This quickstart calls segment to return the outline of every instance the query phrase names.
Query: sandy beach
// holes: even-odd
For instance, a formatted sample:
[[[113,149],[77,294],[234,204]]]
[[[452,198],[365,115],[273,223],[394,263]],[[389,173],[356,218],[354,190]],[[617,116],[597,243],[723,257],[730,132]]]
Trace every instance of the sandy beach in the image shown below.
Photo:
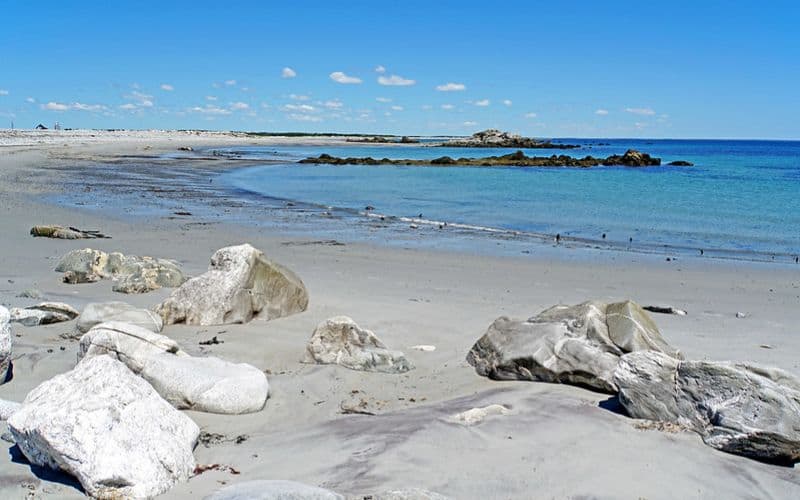
[[[210,327],[170,325],[163,332],[191,354],[248,363],[268,373],[271,394],[263,411],[241,416],[186,412],[205,432],[219,435],[215,442],[200,443],[193,452],[198,464],[225,464],[174,486],[163,498],[201,498],[224,485],[255,479],[289,479],[359,498],[392,488],[423,488],[457,499],[598,498],[799,498],[800,478],[795,468],[770,465],[709,448],[696,433],[647,430],[608,403],[609,395],[571,386],[530,382],[498,382],[477,375],[464,356],[497,317],[527,318],[553,305],[630,299],[642,304],[670,305],[688,311],[686,316],[652,314],[666,340],[691,359],[753,361],[800,374],[798,323],[800,319],[800,272],[795,265],[685,258],[667,262],[663,257],[623,252],[599,252],[583,257],[566,250],[504,258],[477,254],[350,243],[334,246],[226,222],[221,205],[217,217],[176,216],[169,209],[154,215],[131,206],[126,217],[56,206],[42,199],[76,183],[73,175],[91,164],[113,165],[124,176],[126,156],[172,153],[179,147],[342,143],[344,138],[255,137],[222,133],[62,131],[33,134],[0,132],[0,303],[9,307],[29,306],[40,301],[17,296],[26,289],[39,289],[46,300],[65,302],[80,310],[89,302],[119,300],[150,309],[169,295],[169,288],[132,296],[112,292],[110,281],[76,285],[64,284],[53,268],[67,251],[86,247],[176,260],[191,277],[204,272],[215,249],[246,242],[300,275],[308,290],[311,302],[305,312],[280,319]],[[365,373],[337,366],[301,364],[306,343],[319,321],[343,314],[376,333],[389,347],[403,351],[416,368],[404,374]],[[0,386],[0,399],[20,401],[40,383],[75,367],[78,342],[61,336],[74,330],[74,322],[32,327],[13,324],[13,379]],[[0,460],[0,498],[83,498],[79,484],[67,475],[34,468],[4,440],[7,451]],[[104,231],[111,240],[61,240],[30,237],[29,229],[36,224],[57,224]],[[172,172],[238,168],[247,162],[224,159],[175,159],[167,161]],[[455,413],[494,403],[512,409],[473,427],[451,422]],[[343,414],[341,408],[362,403],[367,414]],[[431,353],[410,348],[422,344],[437,347]],[[199,344],[217,336],[219,344]]]

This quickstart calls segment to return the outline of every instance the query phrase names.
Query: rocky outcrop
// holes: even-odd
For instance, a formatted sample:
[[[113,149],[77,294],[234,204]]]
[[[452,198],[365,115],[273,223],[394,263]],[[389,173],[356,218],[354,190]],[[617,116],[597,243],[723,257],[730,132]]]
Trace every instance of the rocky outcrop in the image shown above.
[[[691,428],[701,435],[707,445],[731,453],[772,462],[793,463],[800,461],[800,379],[782,370],[750,364],[703,361],[682,361],[654,351],[641,351],[623,356],[616,371],[614,379],[619,389],[619,399],[628,414],[635,418],[675,423]]]
[[[673,166],[693,166],[695,165],[691,162],[683,160],[676,160],[668,163],[668,165]]]
[[[78,359],[108,355],[122,362],[133,372],[149,382],[158,393],[177,408],[221,414],[240,414],[260,411],[265,405],[269,391],[267,378],[263,371],[244,363],[238,364],[211,357],[193,357],[182,351],[174,340],[142,328],[119,322],[108,322],[95,326],[80,339]]]
[[[71,371],[57,376],[43,383],[29,393],[21,407],[8,418],[9,429],[21,451],[32,464],[61,470],[76,477],[90,496],[102,498],[149,498],[167,491],[175,482],[187,480],[193,472],[195,464],[192,451],[199,434],[197,425],[161,398],[149,384],[135,375],[121,363],[108,356],[97,356],[81,362]]]
[[[352,157],[340,158],[325,154],[300,160],[299,163],[310,164],[353,165],[370,165],[374,166],[383,165],[432,166],[450,166],[455,165],[488,167],[497,166],[538,167],[573,167],[584,168],[600,166],[623,166],[634,167],[657,166],[661,164],[660,158],[653,158],[648,154],[629,149],[624,155],[613,155],[606,158],[597,158],[590,156],[579,158],[563,155],[553,155],[548,157],[528,156],[521,151],[500,156],[492,156],[480,158],[463,158],[455,159],[448,156],[431,159],[375,159],[370,157],[356,158]]]
[[[666,343],[652,319],[639,305],[631,301],[617,303],[587,302],[573,306],[555,306],[525,321],[499,317],[489,328],[485,335],[478,340],[468,354],[467,360],[480,375],[499,380],[524,380],[566,383],[583,386],[610,393],[618,391],[613,377],[620,357],[626,353],[644,350],[653,350],[678,358],[680,353]]]
[[[302,362],[307,363],[330,364],[337,364],[355,370],[391,373],[405,373],[414,367],[405,357],[402,352],[390,350],[378,339],[372,331],[360,328],[351,318],[344,316],[337,316],[324,321],[317,326],[306,347],[306,352]]]
[[[25,326],[34,326],[65,322],[74,319],[79,315],[78,311],[67,304],[56,302],[44,302],[37,305],[31,306],[24,308],[11,308],[10,313],[11,321],[19,323]]]
[[[292,481],[280,480],[252,480],[226,486],[205,497],[205,500],[344,500],[345,497],[328,490]]]
[[[453,139],[438,145],[445,147],[488,148],[512,148],[535,149],[568,149],[579,148],[580,145],[554,143],[550,141],[530,138],[519,135],[501,131],[496,129],[489,129],[478,132],[467,138]]]
[[[87,248],[70,252],[61,259],[55,270],[64,273],[64,281],[71,284],[96,282],[100,279],[111,278],[116,280],[112,290],[123,293],[144,293],[164,287],[174,288],[179,286],[187,280],[179,267],[173,261],[145,256],[129,256],[116,252],[110,254],[102,251]]]
[[[254,318],[273,319],[305,311],[308,304],[308,294],[301,279],[288,269],[266,258],[262,252],[247,244],[221,248],[212,255],[209,271],[186,282],[157,307],[157,312],[166,324],[182,323],[194,325],[214,325],[247,322]]]
[[[10,325],[10,313],[4,306],[0,305],[0,384],[6,382],[11,364],[11,359],[13,342],[13,338]]]
[[[43,225],[39,226],[35,226],[30,230],[30,234],[35,237],[45,237],[59,239],[85,239],[106,238],[110,238],[99,231],[91,230],[83,230],[72,227],[65,227],[58,225]]]
[[[160,316],[149,310],[137,308],[124,302],[114,301],[109,302],[95,303],[88,303],[78,318],[76,327],[79,333],[86,333],[94,326],[101,323],[114,321],[131,324],[148,330],[157,333],[162,331],[163,327],[163,322]]]

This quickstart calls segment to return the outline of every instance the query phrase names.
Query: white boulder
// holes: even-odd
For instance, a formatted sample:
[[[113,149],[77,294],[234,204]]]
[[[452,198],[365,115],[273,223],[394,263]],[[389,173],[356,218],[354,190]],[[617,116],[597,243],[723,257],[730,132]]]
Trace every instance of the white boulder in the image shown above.
[[[13,338],[10,325],[10,313],[5,307],[0,305],[0,385],[6,381],[11,363],[11,359],[13,342]]]
[[[252,480],[226,486],[205,497],[205,500],[345,500],[343,496],[328,490],[292,481],[282,480]]]
[[[156,333],[161,332],[163,328],[163,324],[161,317],[151,311],[145,309],[141,309],[123,302],[111,301],[112,302],[93,303],[87,304],[77,320],[77,330],[82,333],[86,333],[93,327],[98,324],[105,322],[114,321],[126,323],[141,327]]]
[[[19,323],[25,326],[37,326],[69,321],[78,317],[79,312],[67,304],[58,302],[44,302],[37,305],[31,306],[24,308],[12,308],[10,311],[11,321]]]

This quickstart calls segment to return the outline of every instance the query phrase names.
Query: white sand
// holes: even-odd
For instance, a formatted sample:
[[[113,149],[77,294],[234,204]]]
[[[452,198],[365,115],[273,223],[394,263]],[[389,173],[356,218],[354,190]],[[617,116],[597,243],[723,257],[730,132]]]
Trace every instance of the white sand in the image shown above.
[[[385,488],[423,487],[457,498],[800,498],[800,477],[795,469],[768,465],[713,450],[692,433],[675,434],[637,429],[633,420],[598,406],[609,396],[569,386],[521,382],[496,382],[477,376],[464,359],[469,348],[497,316],[528,317],[553,304],[631,298],[643,304],[668,304],[688,311],[688,316],[653,315],[667,340],[690,358],[752,360],[799,372],[800,267],[685,259],[674,262],[633,254],[599,254],[590,260],[537,257],[501,258],[351,244],[344,246],[284,246],[289,238],[227,224],[191,227],[167,217],[125,220],[41,204],[35,194],[50,188],[47,167],[73,159],[142,151],[174,150],[176,146],[290,141],[273,138],[254,140],[218,134],[198,137],[150,132],[143,138],[61,136],[39,145],[24,137],[15,143],[0,132],[0,217],[0,303],[18,306],[38,302],[15,297],[22,290],[38,287],[49,300],[64,301],[80,309],[89,301],[119,300],[150,307],[167,295],[169,290],[131,296],[112,293],[109,280],[87,285],[65,285],[52,270],[58,258],[72,248],[90,247],[178,259],[190,275],[203,272],[214,249],[247,241],[297,272],[308,286],[312,304],[305,313],[273,321],[215,327],[170,326],[164,331],[193,354],[206,353],[268,369],[272,393],[264,411],[251,415],[225,416],[188,412],[204,430],[246,440],[196,447],[197,463],[229,465],[242,473],[209,471],[173,488],[165,498],[199,498],[225,484],[252,479],[291,479],[349,494],[369,494]],[[312,366],[299,363],[307,339],[319,321],[343,313],[375,332],[389,347],[403,350],[417,368],[404,375],[362,373],[334,366]],[[14,379],[0,387],[0,398],[20,401],[38,383],[75,366],[77,345],[58,336],[74,328],[74,323],[28,328],[15,325]],[[39,497],[74,498],[82,494],[64,475],[34,471],[24,460],[7,453],[0,460],[0,498],[24,498],[32,490]],[[111,240],[65,241],[29,237],[32,224],[59,223],[112,234]],[[509,414],[488,416],[481,424],[467,427],[451,421],[453,414],[494,403],[511,408]],[[340,415],[340,405],[363,401],[376,416]],[[216,336],[225,343],[201,348],[197,342]],[[410,348],[416,345],[435,345],[431,353]],[[737,311],[749,313],[746,319],[736,319]]]

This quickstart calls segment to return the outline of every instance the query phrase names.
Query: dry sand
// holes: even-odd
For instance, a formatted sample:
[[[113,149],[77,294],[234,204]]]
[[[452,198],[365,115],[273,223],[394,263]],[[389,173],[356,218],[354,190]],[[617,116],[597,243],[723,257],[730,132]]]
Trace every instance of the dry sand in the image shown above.
[[[214,249],[247,241],[300,274],[312,298],[307,312],[275,321],[213,327],[169,326],[164,331],[192,354],[205,353],[254,365],[270,373],[271,395],[263,412],[236,417],[187,412],[207,432],[224,435],[224,442],[196,447],[198,464],[224,464],[240,472],[208,471],[168,491],[166,498],[200,498],[225,484],[254,479],[290,479],[355,495],[402,487],[422,487],[459,499],[598,498],[800,498],[800,476],[795,469],[769,465],[710,449],[694,434],[638,429],[636,421],[604,407],[608,396],[569,386],[522,382],[496,382],[477,376],[464,359],[469,348],[497,316],[528,317],[553,304],[631,298],[643,304],[668,304],[688,311],[688,316],[653,315],[666,339],[690,358],[748,360],[771,364],[799,374],[800,267],[685,259],[674,262],[643,255],[599,253],[591,259],[554,259],[535,255],[507,258],[351,244],[343,246],[284,245],[295,239],[229,224],[200,225],[167,216],[118,219],[103,214],[56,207],[37,200],[38,193],[56,189],[72,163],[134,152],[175,150],[175,146],[252,143],[252,139],[216,134],[193,136],[152,132],[145,137],[64,135],[48,143],[0,135],[0,303],[21,307],[38,301],[16,297],[24,289],[38,288],[48,300],[64,301],[79,309],[90,301],[121,300],[145,307],[158,303],[170,290],[130,296],[112,293],[110,281],[84,285],[63,285],[53,269],[58,258],[71,249],[87,247],[177,259],[192,276],[203,272]],[[311,366],[300,363],[305,344],[318,321],[340,314],[348,315],[383,339],[389,347],[403,350],[417,368],[403,375],[358,372],[335,366]],[[31,328],[15,325],[14,378],[0,387],[0,398],[21,401],[37,384],[75,366],[77,343],[59,336],[75,328],[72,322]],[[83,494],[66,475],[33,469],[8,446],[0,462],[0,498],[78,498]],[[65,241],[29,237],[32,224],[65,224],[112,234],[111,240]],[[512,408],[511,414],[491,416],[481,424],[467,427],[450,422],[449,416],[471,408],[497,403]],[[341,415],[340,406],[363,402],[374,415]],[[434,352],[411,350],[417,343],[436,345]],[[198,345],[214,336],[225,343],[209,346]],[[264,144],[298,139],[259,139]]]

